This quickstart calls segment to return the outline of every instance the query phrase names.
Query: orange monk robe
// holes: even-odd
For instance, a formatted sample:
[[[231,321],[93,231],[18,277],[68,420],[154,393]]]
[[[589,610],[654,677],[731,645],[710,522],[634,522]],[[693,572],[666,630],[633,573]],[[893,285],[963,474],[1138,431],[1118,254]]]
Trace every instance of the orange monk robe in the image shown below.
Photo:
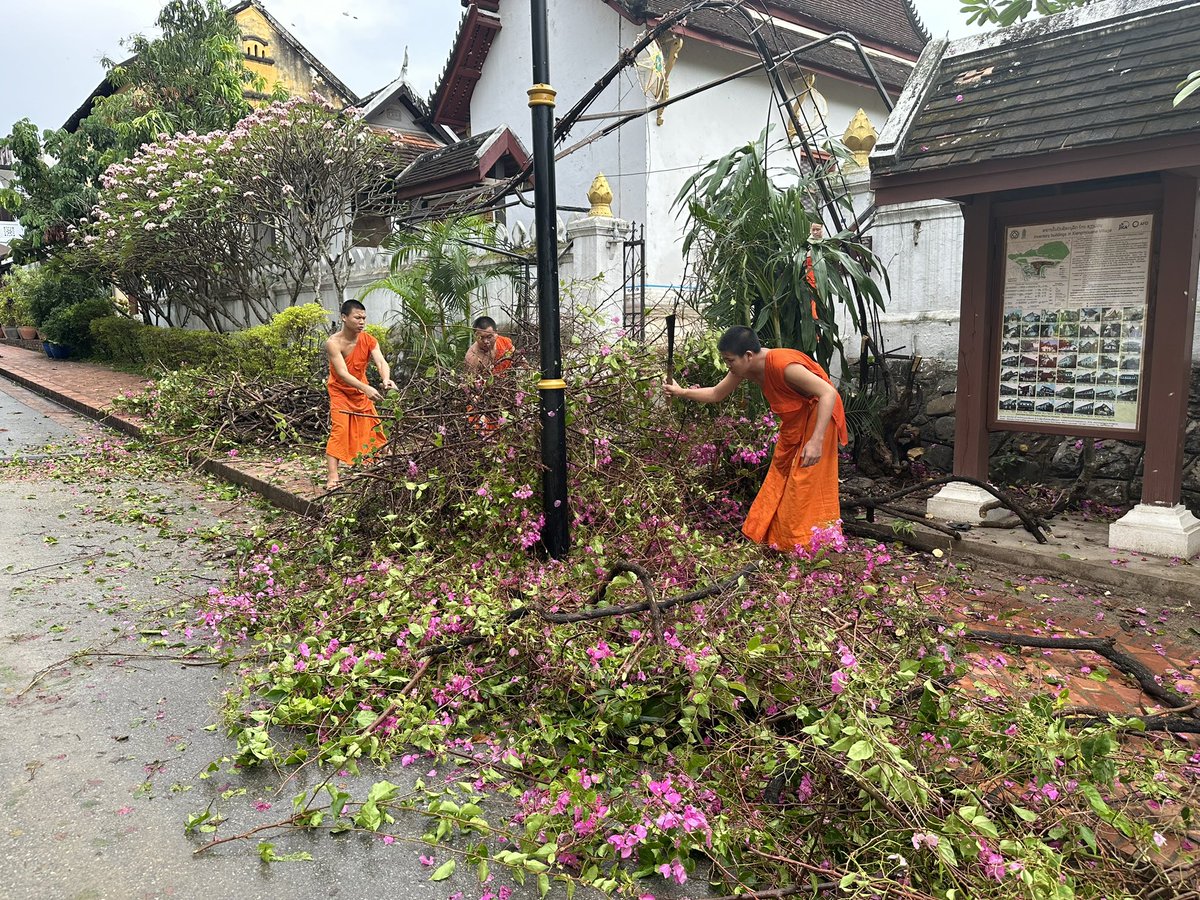
[[[514,345],[510,339],[502,335],[496,335],[493,351],[494,366],[493,367],[493,373],[501,373],[512,367],[513,359]]]
[[[369,455],[384,445],[386,441],[374,404],[363,392],[342,382],[336,375],[331,364],[327,386],[330,400],[331,420],[331,432],[325,453],[345,463],[352,463],[357,457]],[[351,376],[365,383],[367,365],[372,352],[377,345],[376,339],[364,331],[358,337],[354,348],[344,361]]]
[[[768,350],[762,389],[772,410],[781,421],[779,436],[768,473],[743,526],[743,533],[752,540],[790,552],[798,546],[809,547],[814,527],[825,527],[840,519],[838,476],[838,446],[849,442],[843,403],[839,394],[826,432],[820,460],[813,466],[803,467],[801,448],[814,435],[818,398],[800,394],[785,382],[786,367],[798,363],[827,382],[830,378],[819,365],[802,352],[788,349]]]

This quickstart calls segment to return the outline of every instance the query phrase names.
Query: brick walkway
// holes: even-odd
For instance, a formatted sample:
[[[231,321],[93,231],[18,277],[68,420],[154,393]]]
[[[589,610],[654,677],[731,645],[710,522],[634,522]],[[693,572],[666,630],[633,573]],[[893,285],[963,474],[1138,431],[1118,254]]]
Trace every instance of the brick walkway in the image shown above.
[[[0,342],[0,375],[82,414],[134,437],[144,437],[143,424],[137,416],[113,409],[113,399],[123,392],[140,392],[147,384],[146,377],[120,372],[102,365],[68,360],[52,360],[44,355]],[[200,468],[227,481],[250,488],[281,508],[304,514],[310,512],[310,502],[323,493],[309,474],[293,463],[256,460],[209,459],[200,464]]]

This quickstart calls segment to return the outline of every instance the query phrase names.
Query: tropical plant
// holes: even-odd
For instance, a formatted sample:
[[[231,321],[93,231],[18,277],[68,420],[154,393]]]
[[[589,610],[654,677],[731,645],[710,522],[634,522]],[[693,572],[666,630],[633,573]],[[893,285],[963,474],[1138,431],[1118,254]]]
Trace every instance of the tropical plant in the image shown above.
[[[876,257],[849,231],[823,238],[813,236],[812,226],[821,222],[813,200],[821,173],[769,167],[768,131],[755,140],[706,165],[686,181],[675,200],[675,207],[686,209],[689,219],[682,252],[696,254],[699,303],[714,326],[747,325],[772,346],[801,349],[829,369],[834,357],[846,365],[837,323],[840,304],[860,334],[867,328],[860,300],[882,309],[883,296],[873,277],[886,281],[886,272]]]
[[[113,93],[96,101],[90,116],[110,125],[116,141],[108,162],[126,158],[161,133],[206,132],[229,128],[252,111],[242,92],[249,87],[262,93],[265,84],[246,69],[242,61],[240,26],[218,0],[168,0],[161,9],[155,24],[162,34],[154,39],[138,33],[121,42],[131,57],[120,64],[106,57],[103,61]]]
[[[0,205],[16,215],[23,228],[23,234],[12,241],[13,258],[18,264],[39,261],[66,247],[68,227],[87,215],[96,202],[99,175],[103,168],[103,159],[113,140],[111,129],[98,121],[84,119],[77,131],[48,130],[41,134],[31,120],[23,119],[14,124],[10,135],[0,143],[13,152],[14,185],[0,196]]]
[[[366,293],[389,289],[401,300],[401,340],[411,366],[424,366],[432,363],[458,365],[472,339],[470,323],[478,303],[485,298],[488,285],[493,279],[512,280],[517,273],[509,261],[488,256],[478,248],[494,239],[495,227],[481,217],[449,218],[402,227],[384,241],[384,247],[393,252],[388,276],[370,285]]]

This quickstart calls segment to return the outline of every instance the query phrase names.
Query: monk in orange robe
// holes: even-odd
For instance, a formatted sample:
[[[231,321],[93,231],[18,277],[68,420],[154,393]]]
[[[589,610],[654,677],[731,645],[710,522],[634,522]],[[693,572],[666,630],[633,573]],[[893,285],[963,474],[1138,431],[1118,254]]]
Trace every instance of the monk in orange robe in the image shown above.
[[[480,316],[473,323],[475,339],[465,355],[464,364],[468,374],[478,378],[486,378],[504,373],[512,367],[513,361],[514,345],[510,339],[496,333],[496,322],[489,316]],[[487,416],[470,415],[469,420],[480,432],[490,432],[499,427],[498,421]],[[468,412],[472,412],[474,407],[468,407]]]
[[[356,300],[347,300],[341,307],[342,328],[327,341],[325,347],[330,369],[327,385],[330,401],[331,431],[326,450],[327,474],[326,488],[331,490],[339,484],[338,461],[350,464],[357,458],[368,456],[384,445],[386,441],[374,403],[383,396],[365,380],[368,361],[374,361],[386,391],[397,387],[390,377],[390,369],[375,338],[365,332],[367,317],[365,307]]]
[[[487,375],[498,374],[508,370],[512,366],[514,346],[510,339],[496,333],[496,323],[491,317],[481,316],[474,321],[473,326],[475,339],[465,355],[464,363],[468,373],[475,375]]]
[[[835,526],[840,522],[837,447],[849,442],[843,403],[825,371],[807,355],[791,349],[763,349],[756,333],[744,326],[726,330],[717,347],[730,372],[716,386],[705,388],[683,388],[671,381],[663,385],[666,395],[711,404],[725,399],[746,379],[758,384],[781,423],[778,439],[769,471],[743,525],[743,533],[752,540],[789,553],[810,546],[815,530]]]

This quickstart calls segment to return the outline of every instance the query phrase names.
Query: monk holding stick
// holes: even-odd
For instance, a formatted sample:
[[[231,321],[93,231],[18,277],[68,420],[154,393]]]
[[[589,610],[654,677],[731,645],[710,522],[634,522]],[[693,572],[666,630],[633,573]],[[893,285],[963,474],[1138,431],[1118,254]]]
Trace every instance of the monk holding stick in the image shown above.
[[[774,414],[781,420],[779,436],[768,473],[741,530],[749,539],[789,553],[810,546],[815,530],[840,522],[837,447],[849,441],[842,399],[822,367],[799,350],[763,348],[755,331],[741,325],[727,330],[719,340],[718,351],[730,372],[713,388],[683,388],[670,379],[662,387],[667,396],[714,404],[725,399],[746,379],[760,385]]]
[[[385,390],[395,389],[397,385],[390,379],[390,369],[375,338],[365,332],[367,314],[363,304],[355,300],[346,300],[341,307],[342,328],[325,343],[330,371],[327,386],[330,400],[331,432],[326,449],[327,474],[326,489],[331,490],[339,484],[338,461],[351,464],[358,458],[370,455],[385,444],[386,440],[373,401],[381,400],[381,394],[365,380],[368,361],[373,361],[380,375]]]

